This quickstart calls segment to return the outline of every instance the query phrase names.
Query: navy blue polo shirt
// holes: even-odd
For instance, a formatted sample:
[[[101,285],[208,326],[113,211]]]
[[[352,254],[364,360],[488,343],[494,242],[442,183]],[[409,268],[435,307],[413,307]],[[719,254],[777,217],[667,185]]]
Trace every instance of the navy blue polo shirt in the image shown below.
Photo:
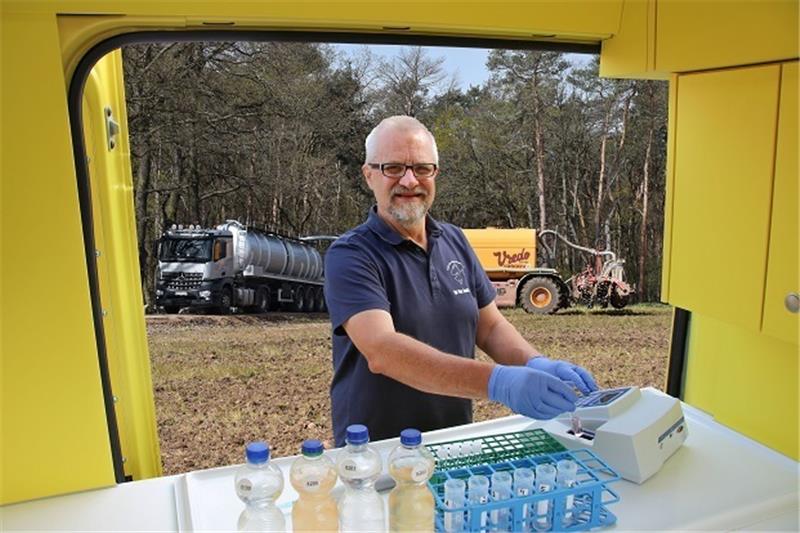
[[[350,317],[365,310],[380,309],[391,313],[396,330],[447,353],[474,359],[478,314],[478,310],[495,300],[495,291],[461,230],[455,226],[427,218],[428,251],[402,236],[381,219],[373,206],[366,222],[341,236],[328,250],[325,257],[325,295],[331,318],[334,372],[331,388],[333,427],[336,445],[343,446],[347,426],[354,423],[366,424],[373,440],[395,437],[405,428],[413,427],[425,431],[472,422],[472,405],[470,400],[422,392],[383,375],[371,373],[365,358],[350,340],[342,326]]]

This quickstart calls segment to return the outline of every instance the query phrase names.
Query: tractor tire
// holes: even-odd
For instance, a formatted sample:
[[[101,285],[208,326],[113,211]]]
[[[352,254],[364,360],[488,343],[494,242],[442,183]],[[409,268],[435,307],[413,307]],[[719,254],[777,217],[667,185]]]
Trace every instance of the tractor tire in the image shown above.
[[[293,301],[289,305],[289,309],[294,312],[301,313],[306,311],[305,300],[306,302],[306,292],[304,287],[301,286],[296,288],[294,292]]]
[[[180,306],[164,306],[164,309],[165,313],[170,314],[178,314],[181,308]]]
[[[613,288],[610,295],[610,304],[616,309],[621,309],[625,307],[629,302],[629,294],[621,295],[616,288]]]
[[[521,305],[528,313],[537,314],[551,314],[556,312],[559,308],[561,304],[562,298],[561,290],[556,282],[552,279],[545,277],[533,277],[524,283],[521,290],[520,297]]]

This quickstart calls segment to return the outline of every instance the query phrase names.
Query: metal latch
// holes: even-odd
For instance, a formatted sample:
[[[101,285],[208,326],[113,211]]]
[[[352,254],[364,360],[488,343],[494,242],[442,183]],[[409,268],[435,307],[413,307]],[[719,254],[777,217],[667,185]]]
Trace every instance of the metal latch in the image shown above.
[[[108,146],[108,150],[110,151],[114,149],[116,145],[115,138],[120,131],[119,123],[114,120],[113,115],[111,108],[107,106],[104,110],[105,114],[106,129]]]

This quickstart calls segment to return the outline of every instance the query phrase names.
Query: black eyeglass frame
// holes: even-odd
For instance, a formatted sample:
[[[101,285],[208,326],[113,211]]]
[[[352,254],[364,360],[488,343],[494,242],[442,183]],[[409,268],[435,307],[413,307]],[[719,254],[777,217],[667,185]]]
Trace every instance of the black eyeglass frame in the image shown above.
[[[412,172],[416,179],[420,180],[423,179],[432,179],[437,177],[439,168],[437,163],[419,163],[411,165],[408,165],[400,163],[368,163],[369,168],[379,169],[384,176],[390,179],[401,179],[406,173],[409,168]],[[404,166],[402,174],[396,176],[390,175],[385,172],[385,166]],[[419,166],[433,166],[433,172],[428,176],[419,176],[414,168]]]

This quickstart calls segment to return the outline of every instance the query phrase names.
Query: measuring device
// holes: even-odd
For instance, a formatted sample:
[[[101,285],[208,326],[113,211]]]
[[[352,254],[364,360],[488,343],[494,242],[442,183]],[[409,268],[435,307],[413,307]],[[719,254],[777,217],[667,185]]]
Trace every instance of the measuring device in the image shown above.
[[[545,423],[542,427],[568,449],[586,448],[592,450],[600,456],[624,478],[637,483],[642,483],[658,471],[666,460],[682,445],[688,435],[688,431],[679,400],[648,388],[643,390],[633,386],[596,391],[580,398],[576,403],[577,408],[574,413],[566,413],[551,421]]]

